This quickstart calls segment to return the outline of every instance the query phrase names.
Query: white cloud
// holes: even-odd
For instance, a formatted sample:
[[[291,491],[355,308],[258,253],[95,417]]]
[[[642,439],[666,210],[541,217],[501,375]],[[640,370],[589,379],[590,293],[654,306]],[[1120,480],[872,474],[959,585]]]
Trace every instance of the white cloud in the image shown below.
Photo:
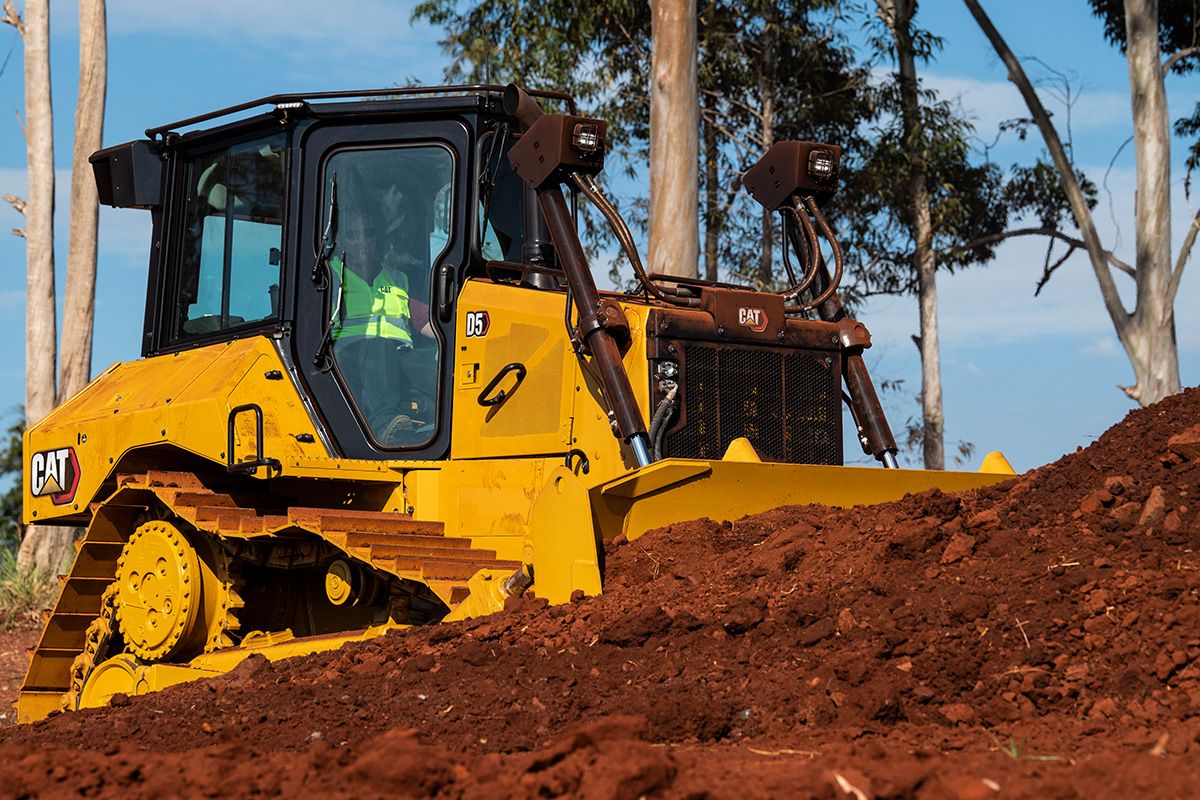
[[[1080,351],[1086,355],[1104,358],[1119,358],[1124,357],[1124,353],[1120,346],[1118,341],[1114,335],[1098,337],[1089,344],[1084,346]]]
[[[992,137],[1001,121],[1029,117],[1029,111],[1015,86],[1009,81],[990,81],[928,72],[921,77],[926,88],[936,90],[944,99],[957,100],[972,121],[981,136]],[[1071,129],[1075,133],[1118,125],[1129,127],[1129,95],[1111,91],[1090,90],[1085,86],[1073,85],[1073,91],[1081,91],[1070,112]],[[1040,87],[1038,93],[1048,110],[1055,115],[1056,124],[1065,125],[1067,108],[1050,88]]]

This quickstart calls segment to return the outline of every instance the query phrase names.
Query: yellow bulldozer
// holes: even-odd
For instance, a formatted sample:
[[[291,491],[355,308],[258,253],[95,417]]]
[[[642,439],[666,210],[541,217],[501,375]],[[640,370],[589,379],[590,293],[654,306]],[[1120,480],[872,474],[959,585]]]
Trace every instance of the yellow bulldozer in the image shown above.
[[[843,255],[821,209],[837,189],[841,150],[825,143],[780,142],[743,176],[747,190],[782,220],[790,288],[779,293],[645,271],[627,226],[596,183],[607,149],[605,121],[581,116],[567,94],[491,84],[273,96],[149,129],[146,138],[104,149],[91,157],[102,203],[149,211],[153,222],[141,360],[111,366],[25,434],[24,521],[87,528],[32,657],[16,706],[23,722],[227,671],[253,652],[273,659],[320,651],[390,630],[491,613],[526,591],[554,603],[603,591],[605,541],[700,516],[726,521],[781,505],[816,502],[840,506],[886,501],[933,487],[957,491],[1003,480],[1012,470],[995,454],[977,474],[896,469],[896,446],[862,358],[870,334],[844,311],[837,294]],[[598,292],[577,231],[578,202],[594,205],[611,226],[635,274],[629,292]],[[883,467],[843,467],[843,405],[863,446]]]

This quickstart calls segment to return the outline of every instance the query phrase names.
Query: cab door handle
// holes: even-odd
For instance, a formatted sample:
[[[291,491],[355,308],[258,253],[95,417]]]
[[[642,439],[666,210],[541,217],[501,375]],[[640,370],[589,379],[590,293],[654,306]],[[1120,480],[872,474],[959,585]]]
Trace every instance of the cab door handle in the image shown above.
[[[436,285],[437,311],[439,319],[443,322],[449,322],[453,314],[454,296],[454,271],[449,264],[443,263],[437,269]]]

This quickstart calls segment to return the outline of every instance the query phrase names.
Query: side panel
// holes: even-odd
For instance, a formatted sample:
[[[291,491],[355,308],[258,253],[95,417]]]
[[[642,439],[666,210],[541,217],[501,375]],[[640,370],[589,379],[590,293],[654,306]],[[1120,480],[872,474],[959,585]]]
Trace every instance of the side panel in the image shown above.
[[[590,374],[582,370],[569,342],[564,323],[565,295],[561,292],[536,290],[476,279],[467,282],[460,296],[457,310],[452,458],[457,459],[545,456],[564,457],[568,450],[579,449],[587,456],[590,470],[585,480],[590,483],[620,475],[636,464],[630,452],[613,434],[607,415],[607,404]],[[641,412],[649,425],[649,378],[645,342],[646,306],[623,302],[633,341],[623,360]],[[524,368],[525,376],[517,387],[517,368],[509,369],[485,399],[494,398],[501,389],[507,394],[501,403],[483,406],[479,401],[484,388],[511,364]]]
[[[171,445],[223,465],[226,459],[229,410],[241,404],[254,403],[263,409],[265,455],[284,461],[328,456],[270,339],[255,337],[113,366],[26,433],[24,476],[24,518],[27,523],[67,517],[86,519],[87,507],[125,453],[154,445]],[[239,461],[253,456],[255,444],[254,416],[247,413],[238,416],[234,451]]]
[[[571,446],[576,360],[566,336],[563,320],[565,297],[561,293],[530,290],[471,279],[464,287],[457,306],[454,404],[451,451],[454,458],[471,458],[564,454]],[[507,372],[487,395],[493,399],[503,390],[505,398],[494,406],[479,403],[484,390],[508,365],[518,365]]]

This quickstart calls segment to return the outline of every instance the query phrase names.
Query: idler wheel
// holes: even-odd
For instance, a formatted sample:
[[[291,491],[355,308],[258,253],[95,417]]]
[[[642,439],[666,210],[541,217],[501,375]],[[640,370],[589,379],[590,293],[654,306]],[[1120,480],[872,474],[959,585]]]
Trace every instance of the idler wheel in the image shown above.
[[[144,660],[157,661],[191,650],[202,648],[207,637],[207,627],[200,618],[206,573],[195,550],[184,535],[170,521],[154,520],[140,525],[125,545],[119,558],[116,577],[118,586],[117,616],[128,650]]]

